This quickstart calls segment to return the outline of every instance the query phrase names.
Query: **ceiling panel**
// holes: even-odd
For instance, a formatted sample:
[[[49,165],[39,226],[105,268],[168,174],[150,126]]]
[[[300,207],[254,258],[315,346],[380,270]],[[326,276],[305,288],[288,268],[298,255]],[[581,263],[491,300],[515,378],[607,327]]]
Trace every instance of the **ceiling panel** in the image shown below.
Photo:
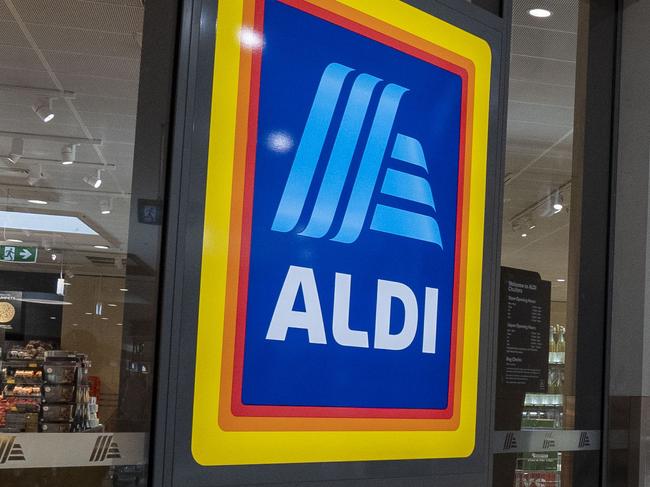
[[[566,278],[568,263],[570,193],[570,184],[572,177],[574,109],[579,0],[513,0],[512,56],[510,69],[506,161],[506,183],[504,191],[504,212],[502,261],[503,265],[540,272],[542,278],[553,282],[552,300],[566,301],[566,283],[557,283],[556,278]],[[532,8],[545,8],[553,12],[549,18],[535,18],[527,13]],[[564,209],[555,215],[552,205],[561,187]],[[515,223],[532,220],[534,229],[513,229],[513,217],[520,217]]]
[[[110,2],[92,2],[81,0],[12,0],[25,24],[37,24],[52,25],[60,27],[76,28],[83,31],[100,31],[110,33],[125,33],[142,32],[143,13],[144,9],[139,6],[132,6],[122,5]]]
[[[551,59],[530,57],[514,54],[511,57],[511,76],[517,79],[544,83],[552,85],[571,86],[575,84],[575,62],[571,61],[563,61]]]
[[[28,24],[31,33],[38,45],[47,50],[96,56],[108,56],[132,59],[139,59],[140,55],[139,37],[132,32],[122,33],[115,33],[102,31],[84,30],[50,25],[36,24]]]
[[[140,0],[0,0],[0,84],[49,89],[62,88],[75,93],[74,100],[53,99],[54,120],[44,125],[31,109],[40,96],[27,90],[13,91],[0,88],[0,131],[26,132],[32,134],[83,137],[89,132],[91,136],[102,139],[102,144],[96,147],[86,144],[77,146],[75,164],[65,167],[59,163],[65,142],[28,138],[24,142],[24,157],[14,166],[8,167],[0,162],[0,200],[18,209],[32,210],[26,198],[35,197],[48,201],[47,211],[81,215],[96,224],[112,247],[108,252],[94,249],[91,242],[80,243],[56,234],[48,245],[66,249],[66,260],[76,271],[107,273],[106,267],[100,268],[87,256],[122,255],[126,252],[137,101],[143,9]],[[101,189],[95,191],[82,178],[93,175],[106,162]],[[0,157],[11,150],[11,138],[0,136]],[[44,59],[44,64],[19,27],[26,29]],[[100,204],[103,200],[112,206],[111,215],[100,215]],[[33,238],[36,245],[45,245],[38,235],[22,235],[27,244]],[[17,16],[6,8],[6,4],[15,6]],[[29,179],[16,170],[23,170],[34,176]],[[108,272],[124,273],[116,266]]]
[[[562,86],[555,84],[546,84],[532,80],[525,81],[511,78],[509,84],[509,101],[523,101],[531,103],[543,104],[568,108],[574,107],[575,87],[571,85],[567,86]]]
[[[577,45],[577,34],[573,32],[565,32],[537,27],[518,25],[513,25],[512,36],[512,53],[518,55],[575,62]]]
[[[573,126],[573,119],[574,111],[573,107],[569,107],[524,101],[510,100],[508,107],[508,119],[512,122],[518,122],[542,125],[549,125],[571,129]]]

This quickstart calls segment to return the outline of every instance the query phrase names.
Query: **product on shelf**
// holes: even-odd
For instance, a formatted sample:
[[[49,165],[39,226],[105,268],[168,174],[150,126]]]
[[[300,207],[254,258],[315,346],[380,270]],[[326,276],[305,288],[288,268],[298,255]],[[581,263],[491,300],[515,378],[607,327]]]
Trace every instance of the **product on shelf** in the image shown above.
[[[15,347],[7,352],[6,361],[1,362],[0,381],[0,433],[37,432],[77,432],[93,430],[104,430],[97,415],[98,408],[95,396],[91,398],[88,371],[91,364],[86,355],[74,352],[55,350],[45,342],[33,341],[22,347]]]
[[[38,340],[31,340],[23,347],[17,347],[8,351],[7,356],[8,359],[23,359],[27,360],[34,359],[43,359],[45,352],[52,350],[53,348],[51,344]]]
[[[3,391],[3,396],[8,397],[14,397],[18,396],[27,397],[41,397],[41,386],[19,385],[14,385],[12,386],[8,384]]]

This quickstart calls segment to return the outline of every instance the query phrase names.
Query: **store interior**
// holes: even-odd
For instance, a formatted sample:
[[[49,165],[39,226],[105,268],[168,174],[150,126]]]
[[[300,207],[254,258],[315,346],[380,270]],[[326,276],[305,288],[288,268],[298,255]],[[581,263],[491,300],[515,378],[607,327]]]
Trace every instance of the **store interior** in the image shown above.
[[[548,356],[546,386],[518,397],[521,424],[509,424],[508,428],[525,430],[572,429],[574,396],[572,373],[577,351],[574,338],[577,324],[570,319],[572,304],[572,267],[577,261],[570,259],[572,234],[571,219],[572,184],[581,177],[574,170],[574,125],[576,98],[576,70],[578,55],[580,4],[577,0],[514,0],[509,90],[503,225],[502,230],[502,267],[537,272],[539,280],[550,284],[550,311],[545,319],[548,347],[541,347]],[[571,485],[569,453],[526,453],[508,459],[496,457],[495,485],[505,482],[509,485]]]
[[[0,8],[0,433],[116,431],[121,378],[126,370],[148,375],[150,366],[128,361],[135,345],[124,339],[124,309],[145,302],[135,289],[127,290],[126,267],[151,273],[145,264],[129,253],[129,226],[144,2],[137,0],[70,0],[51,2],[36,0],[2,0]]]

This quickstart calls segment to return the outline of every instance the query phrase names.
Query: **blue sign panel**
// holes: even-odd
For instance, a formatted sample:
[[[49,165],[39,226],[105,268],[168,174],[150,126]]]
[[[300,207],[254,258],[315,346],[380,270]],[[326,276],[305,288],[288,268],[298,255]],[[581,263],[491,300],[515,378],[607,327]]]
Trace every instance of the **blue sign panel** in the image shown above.
[[[450,367],[453,360],[454,292],[457,257],[459,160],[462,145],[463,81],[461,75],[281,2],[267,1],[264,7],[264,43],[272,47],[262,54],[253,189],[241,399],[242,405],[417,409],[446,410],[449,401]]]

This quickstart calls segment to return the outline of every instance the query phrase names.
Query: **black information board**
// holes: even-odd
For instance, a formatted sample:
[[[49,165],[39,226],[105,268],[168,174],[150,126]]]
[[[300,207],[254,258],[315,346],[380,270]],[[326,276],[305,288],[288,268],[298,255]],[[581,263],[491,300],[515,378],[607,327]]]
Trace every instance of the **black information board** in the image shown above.
[[[551,282],[542,280],[539,273],[504,267],[501,273],[501,284],[499,322],[498,363],[498,382],[499,394],[526,393],[542,393],[547,391],[550,321]]]

